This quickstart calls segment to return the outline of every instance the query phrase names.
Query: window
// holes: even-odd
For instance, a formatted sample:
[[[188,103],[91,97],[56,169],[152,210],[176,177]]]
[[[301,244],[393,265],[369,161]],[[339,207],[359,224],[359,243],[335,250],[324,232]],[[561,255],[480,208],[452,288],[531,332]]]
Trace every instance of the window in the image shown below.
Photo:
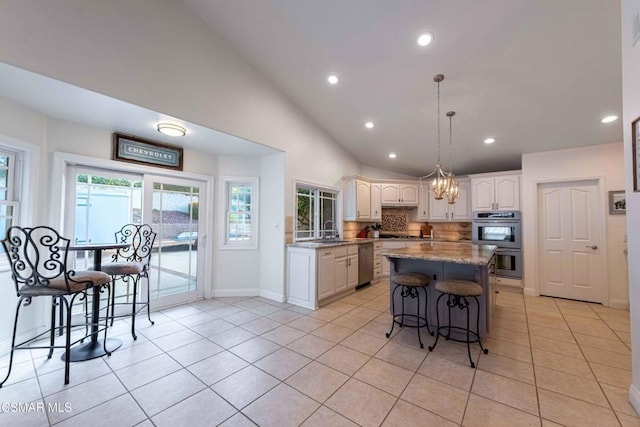
[[[295,240],[304,240],[317,239],[325,237],[338,237],[338,231],[337,204],[338,190],[320,188],[304,184],[298,183],[296,186],[296,218],[294,234]]]
[[[258,236],[257,231],[258,220],[257,218],[258,196],[258,178],[247,178],[223,177],[225,200],[225,225],[224,240],[222,246],[227,248],[250,249],[257,249]]]
[[[0,222],[1,238],[4,239],[6,230],[17,223],[19,206],[18,196],[20,193],[18,186],[18,178],[19,176],[17,154],[0,149]]]

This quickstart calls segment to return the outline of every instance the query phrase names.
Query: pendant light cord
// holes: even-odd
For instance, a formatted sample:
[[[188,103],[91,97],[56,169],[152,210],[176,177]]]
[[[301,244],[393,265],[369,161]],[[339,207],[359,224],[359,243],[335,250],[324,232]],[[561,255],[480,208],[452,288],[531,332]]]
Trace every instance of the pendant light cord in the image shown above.
[[[440,127],[440,81],[437,81],[437,137],[438,159],[438,163],[439,165],[441,160],[440,153],[440,138],[441,134]]]

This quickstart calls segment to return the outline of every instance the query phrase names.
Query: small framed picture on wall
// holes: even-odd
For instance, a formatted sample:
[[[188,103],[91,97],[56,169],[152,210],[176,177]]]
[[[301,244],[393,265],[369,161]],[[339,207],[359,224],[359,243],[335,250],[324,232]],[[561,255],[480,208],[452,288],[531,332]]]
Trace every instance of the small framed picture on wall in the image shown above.
[[[609,214],[626,214],[626,198],[624,189],[617,191],[608,191],[609,197]]]
[[[632,122],[632,148],[633,170],[633,189],[635,193],[640,191],[640,127],[640,116]]]

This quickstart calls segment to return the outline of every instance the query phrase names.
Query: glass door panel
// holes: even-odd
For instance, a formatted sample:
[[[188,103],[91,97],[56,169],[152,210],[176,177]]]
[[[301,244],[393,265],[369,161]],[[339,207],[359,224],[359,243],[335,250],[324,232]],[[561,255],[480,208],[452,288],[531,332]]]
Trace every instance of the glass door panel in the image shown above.
[[[200,223],[201,206],[204,206],[201,191],[202,182],[151,176],[145,175],[145,205],[151,208],[145,210],[145,222],[152,226],[157,235],[151,260],[150,285],[151,298],[157,302],[159,306],[170,305],[202,297],[202,286],[198,286],[200,258],[203,251],[199,251],[198,246]]]

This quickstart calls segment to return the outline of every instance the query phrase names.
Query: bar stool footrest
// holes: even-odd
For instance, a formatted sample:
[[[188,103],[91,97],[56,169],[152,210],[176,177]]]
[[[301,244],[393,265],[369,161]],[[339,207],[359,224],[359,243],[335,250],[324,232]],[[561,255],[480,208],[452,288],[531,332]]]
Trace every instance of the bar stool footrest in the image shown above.
[[[440,326],[437,331],[438,334],[443,337],[447,340],[464,343],[467,343],[466,335],[467,333],[467,329],[462,327],[454,326]],[[469,343],[473,343],[480,342],[480,338],[477,332],[469,330]],[[448,333],[449,329],[453,332],[456,332],[456,335],[461,334],[459,335],[464,337],[460,339],[454,337],[453,334],[449,335]],[[445,330],[445,333],[440,332]]]

